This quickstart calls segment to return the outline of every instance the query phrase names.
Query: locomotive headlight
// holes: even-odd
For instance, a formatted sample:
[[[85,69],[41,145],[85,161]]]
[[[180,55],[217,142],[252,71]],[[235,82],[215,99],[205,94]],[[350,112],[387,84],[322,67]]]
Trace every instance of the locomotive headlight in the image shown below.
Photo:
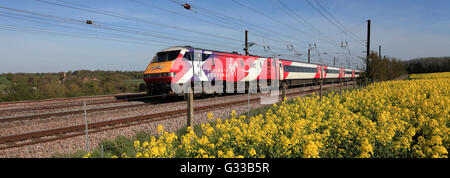
[[[176,73],[175,72],[171,72],[167,74],[169,74],[169,77],[175,77],[176,75]]]

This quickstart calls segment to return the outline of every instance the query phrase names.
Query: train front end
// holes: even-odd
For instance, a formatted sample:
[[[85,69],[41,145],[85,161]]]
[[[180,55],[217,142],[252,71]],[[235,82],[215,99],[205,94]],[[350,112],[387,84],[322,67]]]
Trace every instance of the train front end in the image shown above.
[[[184,56],[179,54],[183,49],[174,47],[176,48],[169,48],[158,52],[151,61],[147,67],[144,73],[144,79],[146,86],[147,94],[152,95],[171,94],[172,90],[171,87],[171,83],[173,79],[176,75],[176,71],[172,70],[173,63],[179,58]]]

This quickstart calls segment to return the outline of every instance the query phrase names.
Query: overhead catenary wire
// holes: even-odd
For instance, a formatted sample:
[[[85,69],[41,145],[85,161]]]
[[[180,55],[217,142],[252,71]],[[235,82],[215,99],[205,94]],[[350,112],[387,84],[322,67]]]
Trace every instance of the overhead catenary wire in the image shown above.
[[[200,18],[192,15],[193,14],[185,13],[181,13],[177,11],[170,10],[165,8],[154,5],[149,3],[136,0],[128,0],[131,2],[149,7],[159,11],[171,13],[179,16],[184,17],[189,16],[189,18],[192,18],[200,21],[209,23],[225,28],[235,31],[239,31],[237,30],[229,27],[211,20],[205,19]]]
[[[341,31],[349,37],[354,40],[360,42],[364,42],[356,38],[351,35],[348,34],[345,29],[341,29],[343,28],[341,27],[335,22],[331,19],[315,6],[308,0],[305,0],[308,4],[322,16],[333,25],[339,30]]]
[[[97,35],[91,34],[85,34],[68,32],[64,32],[45,29],[41,29],[33,27],[15,26],[13,26],[5,24],[0,24],[0,28],[1,30],[5,30],[19,32],[43,33],[50,34],[54,34],[64,36],[75,37],[89,39],[97,39],[111,41],[126,43],[142,45],[157,46],[158,46],[162,44],[154,44],[146,42],[134,41],[130,40],[112,39],[114,38],[101,37]]]
[[[196,12],[206,15],[210,14],[210,16],[214,16],[216,18],[214,19],[219,19],[222,21],[227,21],[238,26],[239,26],[250,29],[255,33],[263,35],[259,37],[279,42],[284,42],[286,41],[270,38],[267,36],[272,36],[271,34],[275,33],[279,33],[277,32],[269,29],[263,26],[255,25],[251,23],[243,21],[244,20],[239,19],[214,11],[213,10],[201,7],[201,6],[196,5],[192,7],[199,10]],[[263,32],[262,28],[264,31],[268,31],[267,32]],[[202,12],[205,11],[207,12]]]
[[[260,26],[255,25],[227,15],[217,12],[207,8],[204,8],[196,4],[192,4],[191,7],[192,9],[196,9],[195,13],[203,15],[213,19],[219,21],[232,25],[243,27],[242,29],[247,29],[251,30],[253,35],[257,37],[265,39],[279,43],[284,45],[288,43],[292,43],[285,40],[281,38],[280,39],[272,38],[272,34],[281,34],[279,32],[268,29],[266,27]],[[182,4],[181,2],[177,1],[177,4]],[[288,37],[289,40],[292,37]],[[268,31],[266,32],[263,31]]]
[[[302,25],[303,25],[309,30],[314,33],[316,33],[320,36],[326,39],[332,45],[336,45],[336,42],[331,39],[325,34],[321,31],[306,20],[300,15],[293,10],[287,5],[280,0],[277,0],[278,3],[282,5],[282,7],[288,10],[283,12],[285,12],[295,19],[296,21]],[[283,11],[278,5],[277,6],[278,7]],[[274,4],[276,5],[276,3]]]
[[[269,19],[270,20],[285,26],[290,28],[294,30],[294,31],[298,31],[299,29],[293,27],[288,24],[286,24],[278,20],[273,18],[273,17],[267,15],[254,8],[244,4],[235,0],[233,0],[231,1],[247,9],[249,9],[254,12]],[[289,37],[295,40],[302,43],[306,45],[309,44],[306,41],[300,40],[296,37],[294,36]],[[303,31],[303,32],[305,31],[301,30],[299,31]]]
[[[118,32],[123,32],[127,33],[140,35],[150,37],[163,39],[191,43],[206,45],[213,45],[225,47],[228,49],[235,49],[235,47],[222,44],[218,44],[209,42],[203,42],[186,40],[182,38],[169,37],[151,33],[134,30],[123,28],[104,25],[100,23],[95,23],[90,26]],[[0,6],[1,9],[4,9],[22,13],[34,15],[52,19],[62,22],[72,23],[79,24],[84,24],[87,22],[86,21],[75,19],[62,17],[58,16],[54,16],[46,14],[23,10],[12,8],[11,8]]]
[[[346,26],[344,25],[336,18],[328,11],[326,9],[319,1],[320,0],[313,0],[319,5],[319,9],[320,8],[332,18],[338,24],[347,32],[351,35],[356,38],[360,41],[365,41],[361,39],[356,35],[346,28]]]
[[[139,40],[137,41],[148,43],[149,41],[156,44],[157,43],[162,46],[165,45],[170,44],[179,45],[179,43],[170,42],[164,41],[165,42],[150,40],[151,39],[140,38],[132,36],[129,36],[121,34],[116,34],[98,31],[97,30],[93,30],[89,28],[82,28],[79,26],[72,26],[65,24],[52,23],[52,21],[49,22],[48,19],[44,19],[37,17],[29,16],[20,14],[16,14],[5,12],[1,12],[0,10],[0,16],[2,17],[6,17],[25,21],[38,23],[42,24],[55,26],[60,27],[67,29],[74,30],[80,30],[80,31],[75,33],[77,33],[84,34],[88,34],[85,32],[95,32],[88,35],[104,37],[115,39],[128,40]],[[74,33],[76,32],[69,32]]]
[[[340,31],[352,40],[356,42],[360,43],[365,46],[365,42],[360,39],[355,35],[352,33],[347,31],[351,31],[348,28],[344,27],[343,26],[332,14],[325,10],[325,8],[316,0],[315,1],[318,5],[319,3],[319,8],[318,8],[314,5],[309,0],[305,0],[310,6],[322,16],[329,22],[334,26]],[[323,11],[326,11],[324,12],[328,14],[327,15],[322,12]],[[347,57],[348,59],[348,56],[352,56],[351,55],[347,55]],[[332,17],[330,17],[326,16],[328,15]],[[320,8],[319,10],[320,7],[322,10],[321,12]]]
[[[44,3],[51,5],[83,11],[91,13],[103,15],[122,19],[126,20],[140,23],[156,25],[165,27],[186,32],[194,33],[208,36],[216,38],[219,38],[231,41],[237,41],[242,42],[242,40],[239,40],[232,38],[220,35],[205,32],[189,29],[183,27],[165,24],[160,23],[147,20],[148,19],[143,19],[135,17],[125,15],[115,12],[114,13],[93,8],[78,4],[79,3],[72,3],[72,1],[69,5],[65,4],[61,4],[65,2],[66,1],[63,1],[59,0],[60,3],[52,2],[45,0],[34,0],[39,2]]]

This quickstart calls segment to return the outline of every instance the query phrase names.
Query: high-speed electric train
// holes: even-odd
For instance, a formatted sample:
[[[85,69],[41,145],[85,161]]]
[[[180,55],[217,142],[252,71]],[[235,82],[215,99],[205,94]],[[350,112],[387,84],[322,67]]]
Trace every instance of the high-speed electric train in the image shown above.
[[[322,78],[325,82],[336,81],[346,81],[353,80],[361,75],[362,71],[350,69],[333,67],[323,65],[300,62],[291,60],[270,58],[257,56],[247,56],[235,53],[230,53],[190,47],[191,46],[175,46],[159,51],[151,61],[144,73],[144,79],[146,83],[147,93],[151,95],[162,94],[169,94],[174,93],[173,88],[173,84],[182,84],[200,82],[209,82],[248,83],[249,81],[262,80],[270,81],[275,80],[280,83],[284,83],[290,86],[316,83]]]

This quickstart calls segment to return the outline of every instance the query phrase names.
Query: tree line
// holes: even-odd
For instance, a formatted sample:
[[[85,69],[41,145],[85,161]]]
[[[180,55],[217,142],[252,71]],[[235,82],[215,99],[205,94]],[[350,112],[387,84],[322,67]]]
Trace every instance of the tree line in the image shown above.
[[[30,100],[34,100],[54,98],[75,97],[93,95],[102,95],[129,92],[138,92],[143,91],[142,85],[144,84],[142,71],[102,71],[76,70],[78,71],[73,71],[57,73],[14,73],[0,74],[0,102],[11,101]]]
[[[445,72],[449,72],[450,70],[450,57],[430,57],[426,58],[418,58],[407,61],[404,62],[404,65],[409,74],[410,73],[417,73],[415,74],[422,73],[428,73]]]
[[[369,70],[363,74],[364,76],[375,81],[382,81],[391,80],[403,75],[410,74],[427,73],[446,72],[450,72],[450,57],[436,57],[418,58],[405,61],[402,61],[395,58],[385,56],[381,58],[379,56],[376,52],[371,52],[369,58]]]

